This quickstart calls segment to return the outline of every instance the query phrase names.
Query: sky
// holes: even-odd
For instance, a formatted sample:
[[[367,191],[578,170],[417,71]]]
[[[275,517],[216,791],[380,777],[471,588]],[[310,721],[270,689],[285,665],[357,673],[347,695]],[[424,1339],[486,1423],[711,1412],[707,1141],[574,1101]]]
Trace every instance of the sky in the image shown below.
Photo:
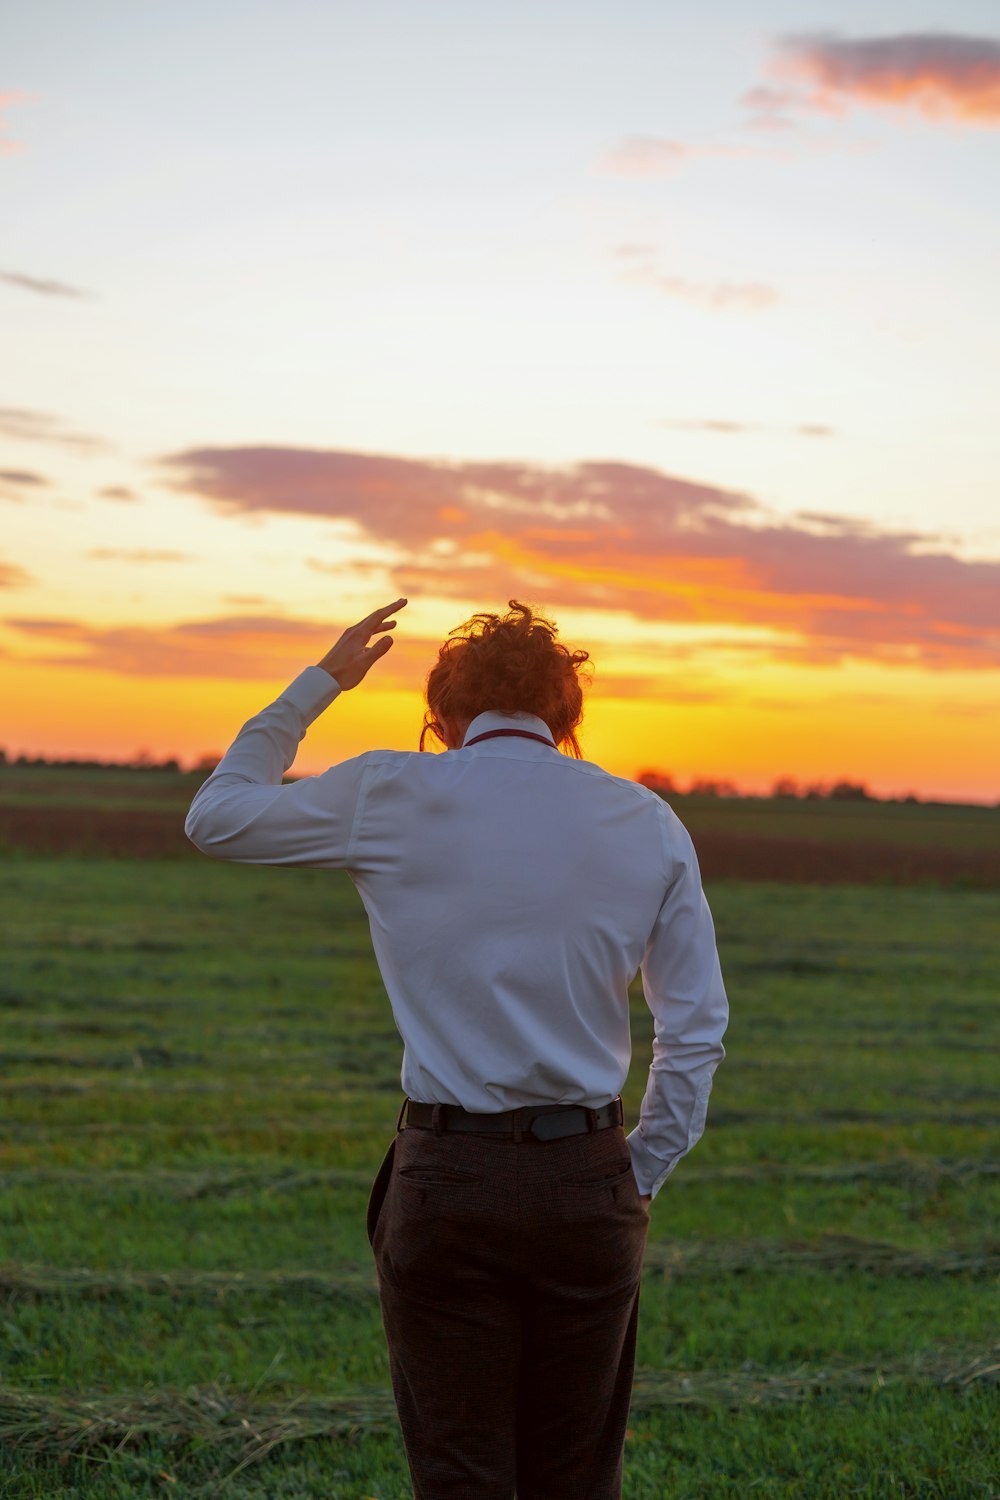
[[[994,802],[1000,799],[1000,425],[996,417],[1000,209],[1000,15],[993,0],[883,0],[876,12],[855,0],[703,0],[699,6],[582,0],[484,7],[451,0],[275,3],[38,0],[6,17],[0,95],[0,743],[9,755],[210,756],[357,618],[403,594],[409,598],[391,653],[309,731],[295,768],[307,772],[373,747],[417,748],[425,676],[445,635],[473,613],[531,601],[594,659],[581,738],[585,755],[618,774],[727,779],[761,792],[779,778],[862,781],[877,793]]]

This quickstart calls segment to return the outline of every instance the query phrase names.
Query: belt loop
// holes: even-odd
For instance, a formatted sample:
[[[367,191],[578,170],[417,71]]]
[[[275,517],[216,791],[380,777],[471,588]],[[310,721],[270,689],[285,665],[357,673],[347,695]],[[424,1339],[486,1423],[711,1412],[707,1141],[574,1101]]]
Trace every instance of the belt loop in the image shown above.
[[[588,1133],[594,1133],[598,1130],[597,1117],[597,1112],[593,1108],[587,1107],[586,1109]]]
[[[515,1143],[520,1144],[523,1139],[523,1108],[517,1108],[512,1113],[512,1121],[513,1139]]]
[[[405,1095],[397,1118],[396,1131],[397,1135],[403,1127],[404,1116],[410,1099]]]
[[[443,1112],[446,1107],[440,1103],[435,1103],[432,1110],[431,1126],[433,1131],[436,1136],[440,1136],[443,1132],[445,1128],[445,1124]]]

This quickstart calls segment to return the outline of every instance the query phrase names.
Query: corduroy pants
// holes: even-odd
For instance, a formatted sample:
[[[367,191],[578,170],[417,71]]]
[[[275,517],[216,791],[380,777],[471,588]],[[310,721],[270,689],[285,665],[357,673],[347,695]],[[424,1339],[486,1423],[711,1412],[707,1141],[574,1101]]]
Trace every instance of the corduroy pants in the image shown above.
[[[622,1456],[634,1366],[640,1275],[649,1217],[639,1198],[622,1127],[549,1142],[407,1128],[396,1136],[372,1190],[367,1226],[374,1253],[393,1387],[416,1500],[513,1500],[600,1500],[619,1500]]]

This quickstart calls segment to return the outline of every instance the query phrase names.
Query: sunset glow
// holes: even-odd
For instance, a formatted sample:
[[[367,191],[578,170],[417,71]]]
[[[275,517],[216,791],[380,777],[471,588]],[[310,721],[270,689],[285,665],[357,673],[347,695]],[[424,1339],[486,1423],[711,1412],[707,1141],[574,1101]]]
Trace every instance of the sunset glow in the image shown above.
[[[0,287],[5,353],[0,401],[0,745],[11,755],[199,758],[223,749],[237,728],[358,616],[401,593],[411,599],[390,655],[309,734],[296,768],[308,771],[375,746],[416,748],[423,681],[442,637],[471,613],[523,598],[552,614],[567,644],[591,650],[595,668],[581,737],[585,754],[623,776],[656,767],[682,783],[707,776],[763,792],[782,774],[806,781],[860,780],[882,794],[1000,799],[1000,515],[997,499],[995,181],[1000,131],[1000,32],[978,0],[942,0],[914,26],[874,26],[859,0],[832,9],[713,0],[679,18],[644,0],[620,8],[513,4],[502,16],[452,4],[237,9],[220,0],[184,12],[109,4],[96,30],[81,7],[58,0],[11,17],[0,85],[0,171],[8,208]]]

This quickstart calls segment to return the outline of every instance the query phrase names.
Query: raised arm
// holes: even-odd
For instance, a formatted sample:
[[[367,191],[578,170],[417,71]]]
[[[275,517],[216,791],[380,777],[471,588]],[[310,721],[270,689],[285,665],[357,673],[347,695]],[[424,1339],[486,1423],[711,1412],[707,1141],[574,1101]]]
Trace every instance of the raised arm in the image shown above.
[[[186,835],[204,854],[237,862],[345,866],[349,860],[354,817],[364,766],[364,757],[346,761],[321,775],[283,786],[282,781],[310,724],[344,691],[357,686],[377,660],[389,650],[396,621],[389,618],[408,602],[400,598],[346,630],[318,665],[306,668],[274,702],[246,723],[214,772],[195,795],[185,823]]]

